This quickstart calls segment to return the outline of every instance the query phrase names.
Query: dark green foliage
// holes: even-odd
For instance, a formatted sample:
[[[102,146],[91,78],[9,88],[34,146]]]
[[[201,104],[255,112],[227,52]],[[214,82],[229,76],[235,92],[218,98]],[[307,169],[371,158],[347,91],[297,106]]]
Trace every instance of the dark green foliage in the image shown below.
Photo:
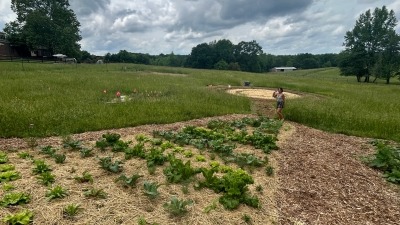
[[[149,198],[154,199],[161,193],[158,192],[158,188],[162,185],[155,182],[151,182],[145,181],[144,184],[144,194],[149,197]]]
[[[120,183],[125,187],[136,187],[137,182],[140,177],[143,177],[143,175],[134,174],[130,177],[125,176],[124,174],[120,176],[115,180],[115,182]]]
[[[84,190],[84,196],[88,198],[103,199],[107,198],[107,193],[102,189],[91,188],[89,189]]]
[[[73,150],[79,150],[83,148],[82,146],[82,142],[77,140],[73,140],[70,136],[67,136],[67,137],[63,139],[63,147],[66,148]]]
[[[70,204],[66,206],[63,209],[63,211],[64,217],[71,218],[77,215],[77,213],[81,211],[82,209],[79,204]]]
[[[92,156],[93,154],[92,149],[83,148],[78,151],[80,151],[80,155],[82,158],[86,158]]]
[[[158,148],[152,148],[148,154],[146,156],[147,163],[147,167],[153,167],[157,165],[163,165],[166,160],[167,162],[167,157],[163,154],[163,150]]]
[[[242,168],[247,167],[259,167],[263,166],[265,162],[256,157],[254,154],[250,154],[242,153],[240,154],[236,154],[234,158],[234,162],[240,167]]]
[[[84,171],[82,174],[82,176],[78,176],[74,177],[75,180],[80,183],[87,183],[85,182],[93,183],[93,178],[91,174],[87,171]]]
[[[273,176],[274,174],[274,168],[271,166],[267,166],[265,169],[266,175],[269,176]]]
[[[41,153],[47,155],[51,157],[55,154],[57,150],[53,148],[53,147],[49,145],[50,146],[45,146],[41,148]]]
[[[121,140],[119,140],[115,142],[112,146],[112,151],[115,152],[123,152],[128,148],[130,143],[131,143],[131,141],[125,142]]]
[[[32,159],[33,157],[33,156],[26,152],[22,152],[18,153],[18,156],[23,159]]]
[[[127,149],[127,143],[125,143],[122,141],[120,141],[120,135],[115,133],[107,133],[102,135],[102,139],[98,141],[96,141],[96,147],[102,149],[100,150],[104,150],[108,147],[113,147],[115,144],[115,148],[114,151],[123,151],[126,147]]]
[[[9,193],[5,194],[3,198],[0,203],[2,206],[6,207],[16,205],[26,204],[30,202],[30,195],[24,193],[20,193],[16,192],[17,193]]]
[[[33,169],[33,173],[36,174],[41,174],[45,172],[49,172],[53,170],[44,162],[46,161],[40,160],[34,160],[33,162],[35,167]]]
[[[49,201],[53,199],[62,198],[67,197],[65,196],[69,196],[68,195],[67,191],[60,186],[55,186],[55,187],[48,190],[46,194],[46,198],[47,196]]]
[[[189,179],[194,175],[201,172],[199,169],[192,168],[191,165],[190,160],[185,163],[181,160],[174,157],[170,157],[169,160],[170,165],[166,167],[163,171],[169,183],[179,183],[185,181]]]
[[[120,164],[122,163],[119,161],[112,162],[112,158],[110,157],[106,157],[104,158],[100,158],[99,165],[100,163],[101,168],[105,169],[105,170],[110,172],[115,173],[122,171],[123,168],[122,167]]]
[[[368,165],[372,167],[380,170],[384,172],[384,177],[389,181],[400,185],[400,148],[391,146],[383,142],[377,142],[376,145],[377,150],[373,157],[369,159],[366,159]]]
[[[48,186],[54,183],[55,181],[55,175],[51,174],[51,172],[47,171],[46,172],[40,173],[37,177],[43,185]]]
[[[193,201],[191,200],[180,200],[174,196],[170,201],[171,202],[166,203],[163,205],[166,211],[168,211],[171,215],[176,216],[181,216],[187,212],[187,206],[193,204]]]
[[[54,158],[56,163],[59,164],[60,164],[64,163],[66,159],[66,155],[64,154],[54,154],[53,157]]]
[[[144,159],[146,158],[146,154],[144,144],[145,143],[139,142],[131,148],[129,148],[125,149],[125,159],[130,159],[134,157],[136,157]]]

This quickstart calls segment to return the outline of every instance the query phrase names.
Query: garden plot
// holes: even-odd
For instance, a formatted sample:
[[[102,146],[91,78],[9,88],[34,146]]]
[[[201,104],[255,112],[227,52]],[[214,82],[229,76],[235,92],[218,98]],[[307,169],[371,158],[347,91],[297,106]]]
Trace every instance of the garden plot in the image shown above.
[[[231,94],[241,95],[244,96],[253,98],[264,99],[276,99],[272,96],[274,91],[274,90],[261,89],[249,88],[235,88],[231,89],[228,89],[227,92]],[[287,92],[284,92],[286,98],[291,99],[300,97],[302,96],[294,93]]]
[[[8,169],[18,174],[14,179],[2,180],[1,197],[11,193],[20,194],[12,201],[1,200],[4,206],[0,211],[0,218],[9,221],[24,218],[38,224],[214,224],[275,224],[278,218],[274,197],[275,189],[274,167],[276,163],[270,153],[277,148],[275,141],[282,122],[263,118],[242,117],[234,120],[210,120],[201,126],[194,124],[178,127],[159,126],[152,129],[148,126],[129,135],[121,135],[116,132],[98,132],[97,138],[78,140],[75,136],[56,141],[39,142],[37,147],[34,142],[29,142],[30,148],[14,150],[4,150],[4,164],[13,165]],[[21,212],[27,214],[15,217]]]

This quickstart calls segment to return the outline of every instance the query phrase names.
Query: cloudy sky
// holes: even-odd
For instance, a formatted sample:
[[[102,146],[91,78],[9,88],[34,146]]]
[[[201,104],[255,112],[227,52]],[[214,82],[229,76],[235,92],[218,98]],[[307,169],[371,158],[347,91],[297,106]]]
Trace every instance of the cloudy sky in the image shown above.
[[[190,54],[192,48],[201,43],[208,43],[215,40],[228,39],[236,44],[242,41],[249,41],[256,40],[262,47],[264,52],[276,55],[307,53],[317,54],[328,53],[339,53],[342,49],[345,32],[352,29],[360,14],[368,10],[385,5],[395,11],[397,19],[400,20],[400,0],[234,0],[69,0],[70,4],[81,24],[82,49],[97,55],[104,55],[109,52],[117,53],[121,50],[157,55],[163,53]],[[10,8],[11,0],[0,0],[0,30],[3,30],[5,23],[15,20],[15,15]],[[400,34],[400,25],[396,29]]]

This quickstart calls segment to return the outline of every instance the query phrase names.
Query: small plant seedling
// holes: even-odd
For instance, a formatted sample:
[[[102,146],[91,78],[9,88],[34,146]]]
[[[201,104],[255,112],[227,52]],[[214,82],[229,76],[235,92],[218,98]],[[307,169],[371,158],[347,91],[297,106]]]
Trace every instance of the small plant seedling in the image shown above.
[[[193,201],[191,200],[180,200],[174,196],[170,201],[171,202],[166,203],[163,205],[166,211],[168,211],[171,215],[176,216],[181,216],[187,212],[187,206],[193,204]]]
[[[33,214],[31,211],[27,210],[23,211],[22,211],[15,214],[11,214],[4,217],[3,221],[5,224],[16,225],[27,225],[31,223],[34,215]]]
[[[86,158],[92,156],[93,154],[92,149],[83,148],[78,151],[80,151],[80,155],[82,158]]]
[[[128,177],[124,175],[119,176],[115,181],[115,182],[122,183],[123,186],[126,187],[136,187],[137,180],[141,177],[143,177],[143,175],[134,174],[130,177]]]
[[[201,162],[205,162],[206,160],[205,156],[201,155],[196,155],[195,159],[197,160],[195,161]]]
[[[40,174],[46,172],[52,171],[52,169],[42,160],[34,160],[35,169],[34,167],[33,169],[33,173],[36,174]]]
[[[53,188],[48,190],[47,194],[46,192],[46,198],[47,196],[49,201],[53,199],[62,198],[66,197],[68,195],[67,191],[60,186],[57,186]]]
[[[0,152],[0,164],[3,164],[8,162],[8,157],[6,153],[1,151]]]
[[[252,220],[250,216],[246,214],[245,213],[242,217],[242,218],[246,224],[252,224]]]
[[[1,205],[5,207],[16,205],[26,204],[30,202],[30,195],[23,193],[16,192],[16,193],[6,193],[1,201]]]
[[[46,171],[46,172],[39,174],[39,176],[37,177],[41,182],[43,185],[48,186],[54,183],[55,181],[55,175],[51,174],[50,172]]]
[[[53,156],[55,160],[55,161],[57,164],[61,164],[65,162],[66,158],[66,155],[64,154],[54,154]]]
[[[265,169],[266,175],[269,176],[273,176],[274,174],[274,170],[272,166],[267,166]]]
[[[217,202],[219,201],[215,200],[214,200],[211,205],[206,206],[204,210],[204,212],[208,214],[211,210],[215,210],[217,207]]]
[[[144,194],[149,197],[149,198],[154,199],[160,194],[158,191],[158,187],[162,186],[160,185],[162,184],[157,184],[155,181],[154,183],[152,182],[145,181],[144,184]]]
[[[89,189],[84,190],[84,196],[90,198],[103,199],[107,198],[107,193],[102,189],[91,188]]]
[[[112,161],[111,157],[107,157],[103,158],[100,158],[100,159],[99,163],[102,168],[110,172],[115,173],[122,171],[122,169],[121,162],[119,161],[112,162]]]
[[[51,157],[55,154],[57,150],[52,147],[52,146],[49,145],[47,146],[42,147],[40,151],[42,155],[43,154]]]
[[[256,185],[256,191],[261,192],[263,191],[263,186],[262,185],[258,185],[257,187]]]
[[[93,179],[91,174],[87,171],[84,171],[82,174],[82,176],[78,176],[74,177],[75,180],[80,183],[87,183],[85,182],[93,183]]]
[[[63,146],[64,148],[68,148],[72,150],[80,150],[82,148],[82,144],[81,141],[73,140],[71,136],[66,136],[68,137],[63,138]]]
[[[66,206],[63,209],[63,213],[64,217],[68,218],[72,218],[78,214],[82,209],[79,204],[70,204]]]
[[[18,157],[22,159],[31,159],[34,157],[27,152],[20,152],[19,154],[18,152]]]

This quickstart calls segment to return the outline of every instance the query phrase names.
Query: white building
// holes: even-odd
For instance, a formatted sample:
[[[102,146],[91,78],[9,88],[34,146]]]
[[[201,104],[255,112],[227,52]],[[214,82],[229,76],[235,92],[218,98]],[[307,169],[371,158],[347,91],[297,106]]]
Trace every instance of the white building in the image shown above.
[[[295,67],[275,67],[271,69],[271,72],[285,72],[297,70],[297,68]]]

